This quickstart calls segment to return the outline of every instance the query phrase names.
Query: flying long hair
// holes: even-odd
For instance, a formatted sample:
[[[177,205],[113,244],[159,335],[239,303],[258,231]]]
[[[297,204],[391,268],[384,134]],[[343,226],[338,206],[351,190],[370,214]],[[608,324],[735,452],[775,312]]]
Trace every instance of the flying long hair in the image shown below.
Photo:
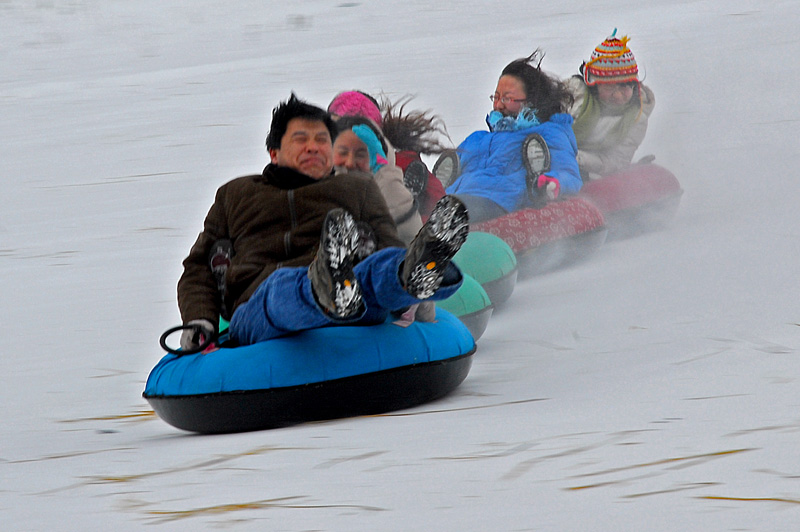
[[[406,111],[406,107],[414,97],[410,95],[406,95],[393,102],[383,95],[380,103],[383,113],[383,133],[387,140],[399,151],[408,150],[427,155],[438,154],[450,147],[441,140],[442,135],[452,144],[443,120],[430,110],[422,111],[416,110]]]
[[[506,75],[512,76],[519,80],[525,88],[527,105],[536,111],[536,115],[541,122],[547,121],[554,114],[568,112],[574,101],[574,97],[564,83],[541,70],[541,63],[544,57],[544,52],[537,48],[533,53],[526,57],[515,60],[510,63],[503,69],[501,76]]]

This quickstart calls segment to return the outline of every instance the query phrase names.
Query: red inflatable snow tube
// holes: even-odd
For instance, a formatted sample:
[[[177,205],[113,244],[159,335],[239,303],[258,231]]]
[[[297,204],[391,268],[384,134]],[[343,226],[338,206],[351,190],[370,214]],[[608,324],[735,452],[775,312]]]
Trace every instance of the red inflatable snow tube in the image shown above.
[[[579,196],[597,207],[603,214],[611,234],[616,236],[655,230],[662,227],[674,217],[677,211],[683,191],[675,175],[665,168],[652,164],[636,164],[621,172],[584,184]]]
[[[517,256],[520,263],[520,272],[524,274],[541,273],[589,255],[604,242],[607,234],[603,215],[598,208],[583,199],[573,197],[553,202],[537,209],[532,208],[516,211],[495,219],[471,225],[471,230],[491,233],[503,239],[512,249]]]

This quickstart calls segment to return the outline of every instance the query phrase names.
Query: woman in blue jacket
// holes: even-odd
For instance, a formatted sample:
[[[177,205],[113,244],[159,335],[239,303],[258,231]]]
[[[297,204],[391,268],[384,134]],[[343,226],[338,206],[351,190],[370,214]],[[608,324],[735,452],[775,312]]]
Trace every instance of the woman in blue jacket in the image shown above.
[[[562,194],[576,194],[582,183],[576,158],[577,146],[572,128],[573,118],[567,113],[574,100],[564,83],[542,71],[540,65],[544,54],[538,49],[529,56],[513,61],[503,69],[494,93],[490,98],[493,102],[493,110],[486,119],[489,130],[473,132],[458,148],[461,174],[447,189],[447,193],[456,195],[467,205],[472,223],[495,218],[516,210],[537,206],[536,198],[555,199]],[[540,175],[531,175],[532,194],[529,194],[528,173],[522,146],[531,134],[539,134],[546,144],[550,154],[550,166]]]

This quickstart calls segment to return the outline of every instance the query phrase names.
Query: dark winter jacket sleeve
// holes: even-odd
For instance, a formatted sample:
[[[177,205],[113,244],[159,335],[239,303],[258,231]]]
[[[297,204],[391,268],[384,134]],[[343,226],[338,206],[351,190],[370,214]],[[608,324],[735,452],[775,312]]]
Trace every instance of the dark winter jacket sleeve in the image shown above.
[[[206,217],[203,231],[198,237],[186,258],[183,262],[184,272],[178,283],[178,301],[183,323],[196,319],[206,319],[216,326],[219,316],[218,290],[209,265],[209,253],[214,242],[220,239],[228,237],[228,230],[226,224],[224,201],[224,187],[217,191],[215,200]]]

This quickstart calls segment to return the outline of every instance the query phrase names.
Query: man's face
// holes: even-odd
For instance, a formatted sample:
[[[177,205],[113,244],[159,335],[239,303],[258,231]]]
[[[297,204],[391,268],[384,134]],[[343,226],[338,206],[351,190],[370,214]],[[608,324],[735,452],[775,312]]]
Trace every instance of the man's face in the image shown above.
[[[329,176],[333,168],[332,157],[332,140],[329,132],[323,121],[311,120],[300,118],[293,118],[288,122],[286,131],[281,140],[280,148],[268,150],[273,164],[291,168],[314,179],[320,179]]]

